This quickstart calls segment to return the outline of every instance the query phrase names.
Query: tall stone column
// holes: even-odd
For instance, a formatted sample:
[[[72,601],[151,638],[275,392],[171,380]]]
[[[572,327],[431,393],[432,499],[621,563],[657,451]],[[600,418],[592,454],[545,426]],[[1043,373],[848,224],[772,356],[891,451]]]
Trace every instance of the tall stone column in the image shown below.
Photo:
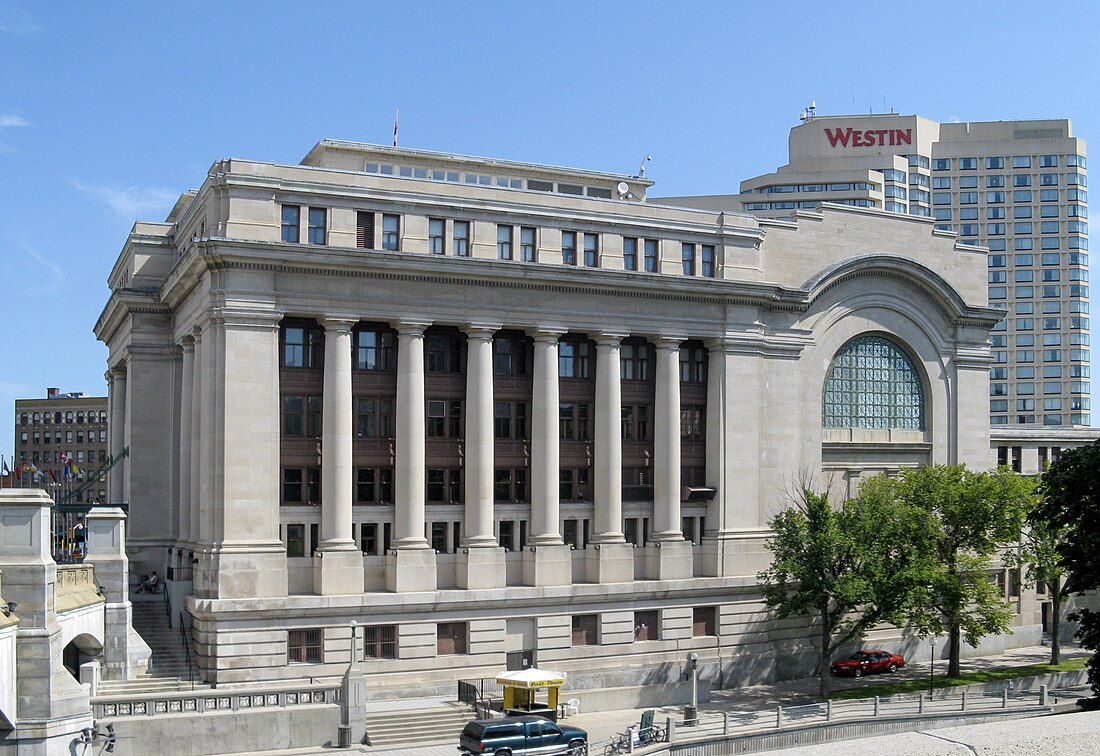
[[[202,469],[203,458],[203,419],[202,406],[204,379],[204,354],[202,344],[202,333],[200,328],[196,327],[191,331],[194,351],[190,409],[190,438],[189,443],[190,477],[188,509],[190,521],[190,546],[193,552],[200,537]]]
[[[287,596],[288,585],[286,549],[279,536],[280,470],[279,337],[280,314],[269,309],[228,307],[215,310],[202,335],[203,362],[212,368],[204,373],[203,392],[211,404],[203,417],[203,457],[212,460],[203,472],[203,479],[213,477],[212,486],[202,488],[211,497],[202,513],[203,526],[208,519],[212,526],[200,528],[203,542],[193,591],[204,598],[262,598]]]
[[[493,339],[497,326],[471,325],[465,329],[467,336],[467,374],[465,420],[465,534],[462,552],[458,555],[456,580],[459,587],[471,589],[505,587],[505,551],[498,546],[493,530],[494,516],[494,497],[493,484],[495,439],[493,430],[494,408],[492,351]]]
[[[126,367],[124,362],[109,369],[109,389],[110,415],[109,420],[110,454],[116,458],[126,446],[125,429],[126,425],[127,383]],[[125,478],[128,465],[126,459],[120,459],[109,471],[109,496],[111,505],[120,506],[125,503]]]
[[[683,541],[681,526],[681,432],[679,364],[679,346],[681,339],[660,338],[655,341],[656,351],[656,373],[654,430],[655,434],[654,497],[654,528],[652,538],[656,541]]]
[[[766,535],[759,521],[759,502],[761,495],[761,441],[764,437],[763,411],[764,397],[764,335],[759,328],[751,327],[743,332],[708,341],[708,374],[706,436],[706,484],[716,489],[716,496],[707,504],[706,527],[701,547],[703,574],[710,576],[754,575],[768,566],[770,555],[764,544]]]
[[[633,580],[633,563],[632,546],[626,543],[622,530],[622,463],[620,345],[624,336],[620,334],[601,334],[597,338],[594,464],[594,531],[590,541],[592,545],[586,561],[586,577],[593,582],[625,582]]]
[[[681,527],[681,441],[679,348],[682,338],[660,337],[654,340],[656,349],[654,434],[654,523],[652,543],[645,547],[646,577],[662,580],[691,578],[693,572],[692,544],[684,540]]]
[[[398,357],[395,463],[395,531],[392,545],[394,550],[387,556],[387,588],[396,592],[435,590],[436,585],[435,556],[425,536],[425,450],[426,422],[424,380],[424,331],[430,323],[409,321],[396,324],[399,336]]]
[[[531,533],[528,539],[529,548],[524,552],[524,583],[531,586],[565,585],[572,582],[570,547],[565,545],[561,534],[559,482],[560,465],[559,392],[559,364],[558,343],[563,330],[540,328],[531,333],[534,344],[534,369],[532,393],[531,436]]]
[[[321,490],[322,521],[319,547],[314,558],[314,590],[318,595],[363,593],[364,583],[362,556],[352,537],[353,420],[351,359],[352,343],[351,332],[358,318],[331,317],[323,320],[325,330],[324,379],[322,431]]]
[[[192,429],[192,418],[195,354],[194,339],[188,336],[181,341],[182,363],[180,402],[179,445],[179,483],[178,492],[179,508],[179,543],[184,544],[190,543],[192,539],[191,523]]]
[[[496,327],[472,326],[465,329],[467,336],[467,367],[465,422],[465,534],[463,545],[473,548],[497,546],[493,531],[493,483],[494,463],[492,342]]]

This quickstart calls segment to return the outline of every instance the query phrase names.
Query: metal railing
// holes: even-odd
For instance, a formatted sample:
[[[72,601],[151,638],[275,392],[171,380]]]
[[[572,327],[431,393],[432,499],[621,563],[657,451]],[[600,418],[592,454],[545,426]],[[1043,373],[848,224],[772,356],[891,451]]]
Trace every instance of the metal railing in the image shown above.
[[[1011,692],[1007,689],[994,693],[963,692],[933,696],[923,693],[819,703],[796,706],[740,711],[700,711],[695,726],[685,726],[682,719],[672,718],[668,742],[663,750],[682,751],[670,746],[700,740],[735,739],[829,725],[860,724],[873,729],[889,721],[918,723],[931,719],[952,719],[978,714],[994,715],[999,712],[1036,713],[1049,709],[1052,701],[1045,685],[1037,692]],[[616,754],[632,752],[646,745],[633,746],[629,735],[624,733],[591,744],[592,753]],[[658,721],[670,714],[668,709],[658,713]]]
[[[92,701],[93,716],[97,719],[108,717],[137,716],[150,716],[200,713],[210,711],[236,711],[252,709],[290,708],[295,706],[339,703],[341,699],[341,686],[337,683],[317,686],[288,685],[256,686],[240,691],[228,690],[110,695],[98,697]]]
[[[184,615],[181,611],[178,616],[179,618],[179,628],[181,637],[181,641],[184,648],[186,662],[188,669],[188,678],[192,692],[194,690],[195,682],[195,667],[192,659],[190,647],[190,638],[184,620]]]

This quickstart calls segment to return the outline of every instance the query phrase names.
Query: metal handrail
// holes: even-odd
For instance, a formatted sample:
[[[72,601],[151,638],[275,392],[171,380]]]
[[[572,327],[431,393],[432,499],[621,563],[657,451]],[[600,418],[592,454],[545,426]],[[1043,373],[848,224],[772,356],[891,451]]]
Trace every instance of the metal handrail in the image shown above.
[[[184,624],[184,616],[181,611],[179,614],[179,626],[181,637],[185,652],[185,656],[188,667],[189,681],[192,692],[194,689],[195,679],[195,671],[190,651],[190,639]]]

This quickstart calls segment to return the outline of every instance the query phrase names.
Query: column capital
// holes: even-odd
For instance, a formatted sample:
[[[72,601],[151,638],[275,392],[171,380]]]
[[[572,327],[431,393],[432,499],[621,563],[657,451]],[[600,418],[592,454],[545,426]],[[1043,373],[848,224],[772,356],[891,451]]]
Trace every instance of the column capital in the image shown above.
[[[117,364],[108,368],[107,375],[109,376],[108,380],[117,379],[125,380],[128,372],[127,366],[123,363],[122,365]]]
[[[491,340],[494,336],[501,328],[500,324],[471,323],[460,326],[460,330],[470,339]]]
[[[349,332],[359,323],[359,317],[348,315],[330,315],[318,318],[319,324],[323,326],[326,332],[333,331],[340,333],[343,332]]]
[[[427,328],[433,325],[433,321],[427,320],[400,320],[392,323],[392,327],[402,336],[422,336]]]
[[[526,330],[527,335],[535,342],[552,343],[556,343],[568,330],[567,328],[558,326],[536,326]]]
[[[602,332],[598,332],[589,336],[596,342],[598,346],[619,346],[624,339],[629,337],[630,333],[614,332]]]
[[[195,337],[191,334],[186,334],[178,340],[178,345],[183,352],[193,352],[195,347]]]
[[[647,338],[658,349],[678,349],[684,342],[688,340],[686,336],[680,335],[670,335],[660,334],[662,335],[651,336]]]

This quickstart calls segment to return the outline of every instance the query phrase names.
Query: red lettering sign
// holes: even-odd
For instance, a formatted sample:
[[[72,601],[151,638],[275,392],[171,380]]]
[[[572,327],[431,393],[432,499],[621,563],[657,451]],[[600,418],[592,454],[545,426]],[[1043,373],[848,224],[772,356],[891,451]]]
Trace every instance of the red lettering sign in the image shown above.
[[[912,136],[911,129],[884,129],[858,130],[850,128],[840,129],[825,128],[824,132],[831,147],[855,147],[892,146],[912,144]]]

